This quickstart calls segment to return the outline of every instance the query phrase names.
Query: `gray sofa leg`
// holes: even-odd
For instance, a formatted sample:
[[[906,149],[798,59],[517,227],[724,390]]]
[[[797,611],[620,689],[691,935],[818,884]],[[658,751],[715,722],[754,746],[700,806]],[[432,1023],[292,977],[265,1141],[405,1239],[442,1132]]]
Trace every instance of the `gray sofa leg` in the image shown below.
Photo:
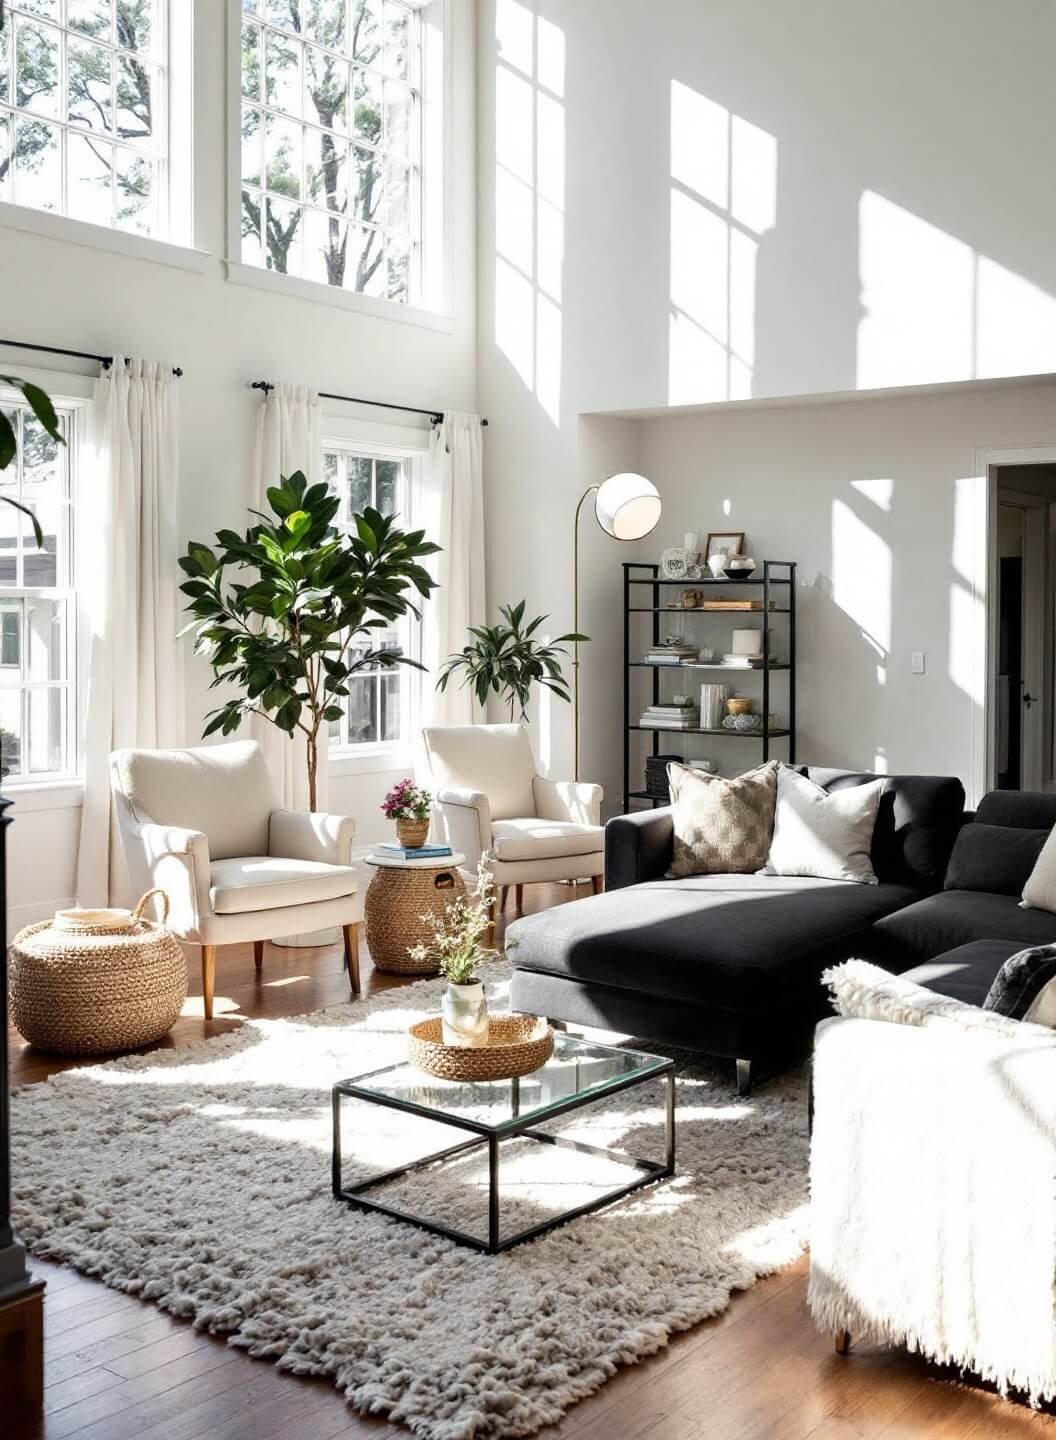
[[[738,1095],[742,1097],[751,1096],[751,1060],[738,1058],[736,1062],[737,1086]]]

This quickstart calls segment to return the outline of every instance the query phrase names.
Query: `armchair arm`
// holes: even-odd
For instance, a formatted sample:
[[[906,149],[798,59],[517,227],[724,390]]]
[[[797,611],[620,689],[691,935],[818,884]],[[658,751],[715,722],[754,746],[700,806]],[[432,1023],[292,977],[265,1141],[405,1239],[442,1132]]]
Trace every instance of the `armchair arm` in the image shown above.
[[[492,834],[490,804],[485,793],[464,787],[446,786],[439,790],[436,797],[447,841],[455,851],[465,854],[466,869],[475,869],[481,853],[492,847]]]
[[[127,859],[132,883],[144,890],[155,887],[165,890],[170,902],[168,925],[176,934],[189,939],[196,939],[203,919],[212,916],[210,897],[210,863],[207,837],[203,832],[146,821],[132,821],[125,830]]]
[[[902,1343],[1034,1393],[1056,1386],[1056,1347],[1052,1278],[1056,1268],[1056,1038],[1039,1037],[1033,1025],[1013,1037],[938,1021],[921,1026],[843,1017],[824,1021],[816,1030],[810,1192],[810,1307],[818,1327],[888,1344]]]
[[[601,822],[601,804],[604,792],[600,785],[586,782],[557,781],[536,775],[533,780],[533,791],[537,816],[542,819],[599,826]]]
[[[342,866],[350,865],[356,825],[354,818],[327,813],[294,811],[281,809],[271,812],[269,823],[269,856],[313,861]]]
[[[671,862],[673,846],[673,820],[670,806],[652,810],[637,812],[609,819],[605,829],[605,889],[611,890],[663,877]]]

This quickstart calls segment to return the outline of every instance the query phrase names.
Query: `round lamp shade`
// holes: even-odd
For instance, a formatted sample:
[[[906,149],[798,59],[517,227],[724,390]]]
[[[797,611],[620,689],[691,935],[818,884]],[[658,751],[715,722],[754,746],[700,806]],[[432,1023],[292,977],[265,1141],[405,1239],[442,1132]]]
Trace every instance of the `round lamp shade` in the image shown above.
[[[632,472],[623,472],[608,477],[600,486],[595,497],[595,510],[598,523],[607,534],[620,541],[635,541],[647,535],[656,527],[661,515],[661,501],[657,489],[645,476]]]

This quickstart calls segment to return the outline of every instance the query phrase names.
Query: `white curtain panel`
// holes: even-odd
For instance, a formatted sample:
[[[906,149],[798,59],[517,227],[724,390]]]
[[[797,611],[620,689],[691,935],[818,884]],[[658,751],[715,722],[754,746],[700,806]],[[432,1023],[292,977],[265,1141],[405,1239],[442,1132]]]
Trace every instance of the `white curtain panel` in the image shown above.
[[[258,413],[255,457],[256,492],[252,504],[265,514],[269,513],[266,490],[280,483],[281,478],[302,470],[310,484],[318,482],[322,473],[321,414],[318,394],[303,385],[278,385],[268,393]],[[298,731],[291,740],[266,718],[254,716],[248,731],[261,744],[280,806],[296,810],[308,810],[309,799],[305,737]],[[317,808],[325,811],[327,792],[327,742],[323,734],[317,770]]]
[[[181,622],[177,558],[182,546],[178,526],[179,433],[178,383],[168,365],[117,356],[95,383],[93,404],[94,486],[79,497],[82,520],[78,589],[90,642],[84,760],[85,788],[78,859],[77,894],[81,905],[120,903],[129,898],[112,815],[109,781],[109,753],[118,747],[174,747],[185,743],[183,648],[175,638]]]
[[[467,627],[485,622],[485,585],[483,489],[483,436],[480,416],[449,412],[441,425],[434,427],[425,463],[420,523],[428,538],[443,547],[431,566],[439,585],[423,607],[422,658],[430,673],[423,680],[422,724],[427,725],[453,725],[475,723],[484,718],[469,688],[462,689],[457,679],[442,694],[435,690],[435,679],[445,659],[468,643]]]

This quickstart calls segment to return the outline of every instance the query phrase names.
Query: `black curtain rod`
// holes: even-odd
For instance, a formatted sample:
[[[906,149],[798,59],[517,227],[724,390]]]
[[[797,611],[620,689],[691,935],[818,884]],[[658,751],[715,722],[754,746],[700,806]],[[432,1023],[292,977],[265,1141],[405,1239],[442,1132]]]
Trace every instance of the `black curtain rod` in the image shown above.
[[[432,423],[441,424],[444,419],[444,412],[418,407],[377,401],[325,392],[319,392],[320,398],[355,404],[425,415],[429,417]],[[251,388],[267,393],[276,387],[270,382],[257,381],[252,383]],[[483,418],[481,423],[485,428],[488,424],[488,420]]]
[[[0,347],[20,348],[69,357],[96,361],[106,368],[110,368],[113,362],[114,357],[60,347],[34,344],[6,339],[0,339]],[[182,367],[172,367],[173,376],[181,377],[183,373]]]

